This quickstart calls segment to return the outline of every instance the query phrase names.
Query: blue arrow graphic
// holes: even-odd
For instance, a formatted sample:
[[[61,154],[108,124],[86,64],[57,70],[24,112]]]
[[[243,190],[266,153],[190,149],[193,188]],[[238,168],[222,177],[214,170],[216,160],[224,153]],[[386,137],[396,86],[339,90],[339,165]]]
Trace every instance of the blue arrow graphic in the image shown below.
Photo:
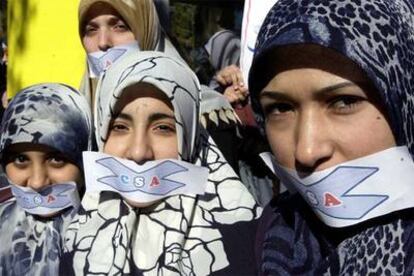
[[[137,172],[124,165],[112,157],[96,160],[95,162],[109,169],[114,175],[102,177],[96,180],[121,192],[133,192],[138,191],[149,194],[158,195],[165,195],[181,187],[186,185],[183,183],[167,179],[167,177],[181,172],[187,171],[188,169],[173,162],[168,160],[158,164],[144,171]]]
[[[73,189],[73,185],[67,184],[59,184],[53,187],[48,187],[39,193],[34,191],[32,192],[25,192],[13,185],[11,186],[13,194],[16,198],[17,203],[24,209],[31,209],[39,207],[45,207],[53,209],[57,209],[65,207],[72,203],[67,192]]]
[[[325,177],[318,181],[309,185],[305,185],[300,181],[285,172],[276,165],[275,168],[281,177],[285,179],[290,183],[298,190],[309,205],[328,216],[336,218],[355,220],[360,219],[390,197],[386,195],[366,194],[351,194],[352,190],[358,186],[379,170],[377,167],[364,167],[342,166],[338,167]]]

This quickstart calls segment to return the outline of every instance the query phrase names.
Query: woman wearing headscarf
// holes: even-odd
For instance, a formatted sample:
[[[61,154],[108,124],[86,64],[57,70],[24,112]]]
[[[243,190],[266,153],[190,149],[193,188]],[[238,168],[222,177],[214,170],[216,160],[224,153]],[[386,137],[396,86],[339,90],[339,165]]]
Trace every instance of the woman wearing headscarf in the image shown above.
[[[85,98],[75,90],[65,85],[53,83],[45,83],[28,87],[17,94],[6,109],[1,125],[1,138],[0,145],[2,166],[5,173],[1,180],[0,227],[0,275],[57,275],[63,247],[63,235],[79,205],[79,194],[84,190],[83,179],[82,151],[91,149],[91,118]]]
[[[217,147],[199,124],[200,87],[197,78],[191,70],[177,59],[158,52],[143,52],[125,56],[107,70],[99,81],[95,113],[96,135],[101,156],[94,158],[91,163],[102,164],[110,171],[94,176],[91,182],[87,182],[87,190],[78,217],[73,222],[67,234],[65,261],[62,271],[78,275],[91,273],[114,274],[213,275],[217,273],[238,275],[255,273],[252,255],[256,219],[260,215],[261,209],[225,160]],[[186,178],[167,184],[164,177],[156,173],[151,175],[150,181],[145,180],[140,173],[129,176],[132,171],[148,172],[157,166],[164,166],[166,161],[189,169],[181,175]],[[155,196],[156,192],[150,189],[173,185],[176,192]],[[127,191],[134,190],[120,184],[115,189],[115,182],[131,183],[131,178],[135,187],[142,190],[131,197]],[[183,191],[176,187],[177,182],[191,187],[197,191]],[[98,164],[95,169],[87,170],[93,173],[103,168]],[[127,173],[120,168],[125,166],[129,168]],[[169,172],[168,179],[175,174]],[[148,200],[140,198],[145,195]]]
[[[259,34],[249,80],[255,106],[265,118],[266,132],[275,158],[269,164],[290,191],[274,200],[265,208],[258,234],[257,258],[261,275],[412,275],[414,266],[413,180],[414,128],[412,112],[414,84],[413,72],[414,64],[414,3],[407,0],[386,1],[366,0],[323,1],[281,0],[276,3],[267,15]]]
[[[154,1],[150,0],[135,0],[131,1],[121,0],[81,0],[79,4],[79,32],[82,43],[88,55],[99,52],[104,52],[113,47],[122,47],[127,50],[130,48],[138,48],[143,51],[148,50],[160,51],[178,57],[180,56],[165,33],[160,23]],[[99,71],[93,73],[90,61],[81,86],[81,92],[85,94],[90,101],[93,99],[93,94],[96,88],[97,79]],[[106,15],[103,21],[92,22],[98,15]],[[114,56],[110,61],[112,63],[116,61]]]
[[[162,52],[180,59],[181,58],[161,27],[154,4],[152,0],[136,0],[132,1],[118,0],[114,1],[82,0],[79,6],[79,33],[84,47],[88,55],[88,71],[84,77],[81,92],[85,94],[90,101],[91,106],[95,103],[94,93],[98,79],[101,73],[127,53],[136,52],[140,50],[152,50]],[[261,161],[250,157],[248,166],[242,161],[240,141],[244,138],[240,134],[240,121],[231,106],[223,95],[206,86],[201,86],[201,109],[203,113],[202,120],[203,125],[212,136],[227,160],[235,171],[244,178],[243,181],[259,202],[267,202],[269,197],[263,195],[270,191],[270,181],[266,174],[265,169],[254,169]],[[239,168],[239,162],[242,162],[242,168]]]

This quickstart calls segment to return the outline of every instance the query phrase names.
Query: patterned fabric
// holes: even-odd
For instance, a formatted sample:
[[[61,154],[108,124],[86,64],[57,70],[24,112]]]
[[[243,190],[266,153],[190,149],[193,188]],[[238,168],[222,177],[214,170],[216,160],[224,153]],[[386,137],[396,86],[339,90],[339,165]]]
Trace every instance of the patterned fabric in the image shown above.
[[[299,1],[285,0],[280,0],[273,7],[264,21],[257,40],[256,50],[249,77],[249,86],[255,109],[260,109],[257,95],[273,76],[268,75],[258,68],[264,65],[269,52],[277,46],[292,44],[312,43],[333,49],[352,60],[364,70],[375,86],[380,94],[388,112],[390,123],[399,145],[408,145],[412,154],[414,154],[414,99],[413,95],[414,87],[413,69],[414,65],[414,4],[412,0],[343,0],[339,1],[317,0],[313,1],[303,0]]]
[[[410,209],[391,214],[369,222],[343,229],[334,229],[327,226],[319,220],[300,196],[283,195],[278,199],[271,202],[264,210],[259,227],[256,251],[261,275],[412,275],[414,267],[414,242],[412,238],[414,231],[414,210]]]
[[[91,117],[86,100],[76,91],[69,87],[61,84],[47,83],[29,87],[18,93],[13,99],[6,110],[1,127],[1,141],[0,146],[2,153],[9,146],[16,143],[29,143],[47,145],[58,150],[82,167],[82,151],[90,149],[91,138]],[[57,275],[59,267],[59,259],[62,253],[62,237],[76,210],[69,209],[60,214],[50,218],[42,218],[28,214],[18,206],[14,199],[0,203],[0,275]]]
[[[241,275],[251,275],[256,273],[252,257],[256,220],[262,211],[228,164],[212,140],[199,125],[199,84],[196,77],[188,67],[177,60],[161,53],[151,52],[142,52],[137,55],[126,56],[105,73],[98,87],[96,106],[96,135],[100,137],[99,146],[102,150],[113,108],[125,87],[140,82],[149,83],[160,89],[170,98],[175,114],[180,158],[209,168],[209,175],[206,193],[201,196],[173,196],[147,208],[131,208],[118,194],[103,191],[100,195],[87,193],[82,202],[82,208],[68,230],[65,243],[65,256],[61,271],[78,275],[91,274],[112,275],[116,274],[175,275],[210,275],[214,274]]]
[[[213,35],[204,46],[206,50],[210,57],[211,64],[212,64],[216,71],[218,71],[225,67],[233,64],[235,65],[239,65],[240,55],[240,39],[233,31],[227,30],[220,30]]]
[[[17,94],[10,103],[2,119],[1,130],[0,151],[3,152],[9,145],[17,143],[27,143],[40,144],[52,147],[58,150],[73,161],[80,167],[82,166],[82,151],[90,149],[92,128],[91,125],[91,117],[86,100],[77,91],[70,87],[65,85],[54,83],[45,83],[28,87]]]
[[[152,52],[137,52],[130,54],[111,67],[109,73],[104,74],[98,87],[94,113],[95,115],[96,136],[99,150],[102,151],[108,132],[109,125],[113,115],[113,110],[124,89],[136,83],[144,82],[153,85],[165,93],[172,103],[175,113],[179,153],[182,159],[190,162],[194,161],[199,125],[198,120],[200,96],[200,86],[194,73],[185,65],[171,57],[171,58],[162,53]]]
[[[414,80],[413,76],[414,60],[414,3],[410,0],[342,0],[338,1],[318,0],[279,0],[270,11],[263,24],[259,34],[254,58],[249,77],[249,85],[255,109],[260,112],[258,97],[260,92],[273,76],[263,71],[270,54],[279,46],[309,43],[333,49],[350,59],[363,69],[378,91],[388,113],[389,121],[398,145],[407,145],[414,157]],[[328,275],[412,275],[414,263],[413,252],[413,209],[401,211],[351,227],[340,229],[329,228],[317,219],[309,206],[297,195],[283,197],[272,202],[265,210],[258,235],[258,262],[262,275],[319,275],[324,273]]]
[[[44,219],[28,214],[12,200],[0,204],[0,275],[11,275],[15,276],[26,275],[37,275],[41,276],[48,275],[58,275],[59,267],[59,258],[61,257],[63,248],[63,236],[76,211],[73,209],[66,210],[61,214],[48,219]]]

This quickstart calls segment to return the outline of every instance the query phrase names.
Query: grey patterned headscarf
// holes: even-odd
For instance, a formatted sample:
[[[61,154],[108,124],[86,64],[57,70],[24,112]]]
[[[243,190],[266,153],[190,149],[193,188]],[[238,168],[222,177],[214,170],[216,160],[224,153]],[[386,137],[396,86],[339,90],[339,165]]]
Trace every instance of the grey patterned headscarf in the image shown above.
[[[91,149],[91,135],[92,133],[90,109],[84,97],[71,87],[62,84],[54,83],[45,83],[31,86],[23,90],[16,95],[10,103],[4,114],[1,125],[1,130],[0,151],[4,152],[8,146],[18,143],[29,143],[45,145],[57,149],[80,167],[82,167],[82,151]]]
[[[176,59],[159,52],[141,52],[130,54],[124,57],[111,67],[103,76],[97,89],[97,94],[95,106],[95,119],[97,143],[100,150],[102,149],[108,134],[108,129],[110,122],[114,115],[112,111],[125,88],[134,84],[142,82],[154,85],[164,93],[170,99],[174,109],[178,141],[178,148],[181,159],[191,162],[194,161],[196,152],[195,148],[198,131],[200,86],[196,76],[187,66]]]
[[[408,145],[414,157],[414,76],[413,72],[414,64],[414,5],[412,0],[355,0],[340,1],[318,0],[313,1],[303,0],[296,1],[288,0],[280,0],[271,10],[264,21],[258,37],[254,58],[250,71],[249,84],[254,106],[259,111],[258,95],[273,76],[267,76],[261,69],[268,60],[269,55],[276,47],[286,45],[310,43],[333,49],[352,60],[363,69],[376,88],[385,104],[394,134],[399,145]]]
[[[82,152],[91,148],[91,119],[89,107],[84,97],[75,90],[63,84],[51,83],[45,83],[28,87],[17,94],[13,99],[6,110],[1,125],[1,135],[0,148],[3,153],[11,145],[18,143],[28,143],[46,145],[58,150],[81,168],[82,164]],[[40,218],[27,213],[12,199],[0,203],[0,275],[58,275],[59,265],[63,244],[63,236],[76,211],[74,208],[70,208],[50,218]]]

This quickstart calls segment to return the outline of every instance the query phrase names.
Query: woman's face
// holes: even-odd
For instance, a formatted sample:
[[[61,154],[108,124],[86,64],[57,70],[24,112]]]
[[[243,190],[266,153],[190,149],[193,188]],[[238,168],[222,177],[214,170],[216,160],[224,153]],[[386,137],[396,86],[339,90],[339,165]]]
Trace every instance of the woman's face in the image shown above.
[[[260,102],[266,118],[266,132],[273,153],[277,159],[283,166],[300,171],[311,172],[320,170],[392,147],[397,145],[380,103],[377,93],[359,68],[350,61],[338,54],[320,47],[307,45],[295,48],[281,48],[273,58],[278,61],[278,65],[271,69],[277,71],[275,75],[262,91],[260,95]]]
[[[107,140],[104,146],[104,152],[115,156],[132,160],[139,164],[142,164],[150,160],[166,159],[167,158],[178,159],[178,146],[175,119],[173,109],[169,100],[163,93],[151,85],[140,84],[126,89],[123,93],[115,108],[115,116],[110,125],[108,132]]]
[[[113,7],[106,3],[100,2],[92,5],[89,9],[85,16],[82,31],[82,43],[87,53],[90,53],[100,51],[106,51],[115,46],[127,44],[134,42],[137,42],[135,36],[127,24]]]
[[[63,154],[47,146],[28,144],[16,144],[9,147],[6,152],[6,173],[11,182],[19,186],[29,187],[37,191],[49,185],[73,181],[78,183],[81,179],[81,172],[79,168],[68,160]]]

